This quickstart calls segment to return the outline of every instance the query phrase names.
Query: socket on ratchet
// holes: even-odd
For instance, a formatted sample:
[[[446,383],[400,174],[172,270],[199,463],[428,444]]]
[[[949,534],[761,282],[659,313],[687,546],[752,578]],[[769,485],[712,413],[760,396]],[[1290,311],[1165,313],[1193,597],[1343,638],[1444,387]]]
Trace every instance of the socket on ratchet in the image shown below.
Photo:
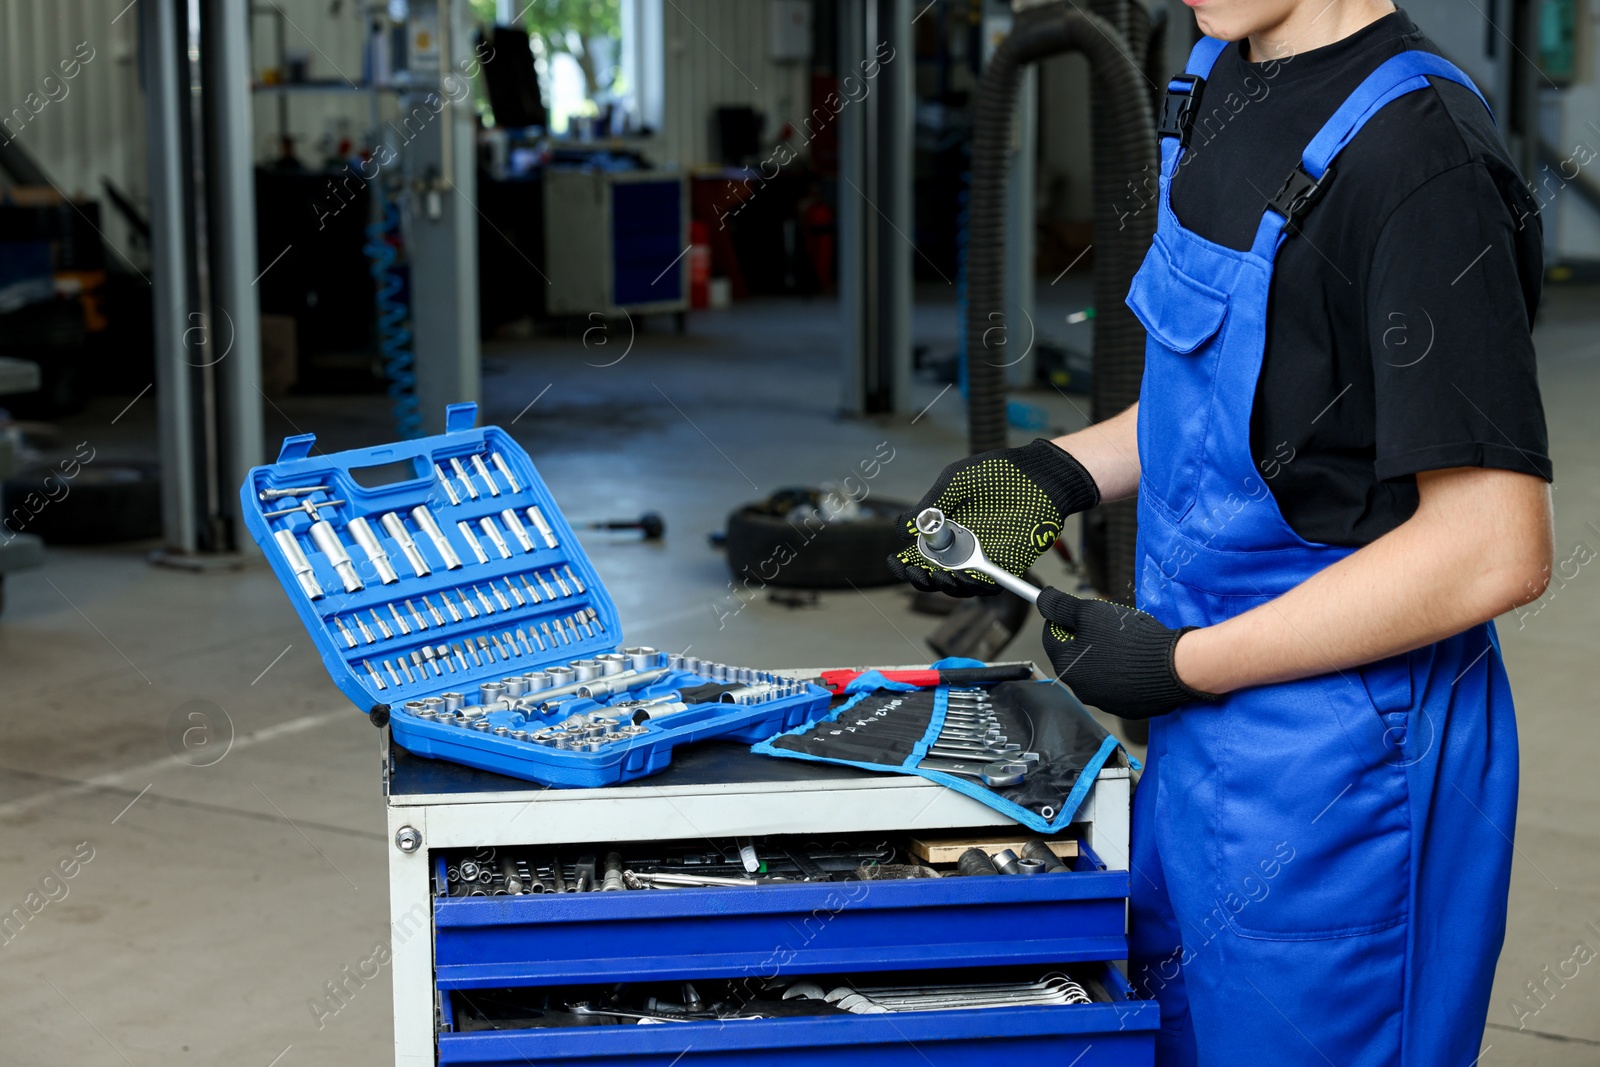
[[[1037,602],[1041,589],[1001,568],[987,559],[977,538],[970,529],[948,518],[937,508],[927,508],[916,516],[915,523],[918,533],[917,542],[919,550],[929,560],[950,571],[973,570],[992,578],[1000,586],[1033,604]]]

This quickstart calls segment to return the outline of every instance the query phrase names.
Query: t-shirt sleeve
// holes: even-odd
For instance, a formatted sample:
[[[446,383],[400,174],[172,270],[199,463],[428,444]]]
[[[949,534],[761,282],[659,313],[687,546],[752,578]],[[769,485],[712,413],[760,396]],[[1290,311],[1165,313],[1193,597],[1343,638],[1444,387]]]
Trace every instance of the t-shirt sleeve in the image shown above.
[[[1437,174],[1405,199],[1382,225],[1367,282],[1366,307],[1376,398],[1375,476],[1383,481],[1453,467],[1484,467],[1524,472],[1549,480],[1553,475],[1530,327],[1542,265],[1538,217],[1523,206],[1513,208],[1482,162],[1471,162]]]

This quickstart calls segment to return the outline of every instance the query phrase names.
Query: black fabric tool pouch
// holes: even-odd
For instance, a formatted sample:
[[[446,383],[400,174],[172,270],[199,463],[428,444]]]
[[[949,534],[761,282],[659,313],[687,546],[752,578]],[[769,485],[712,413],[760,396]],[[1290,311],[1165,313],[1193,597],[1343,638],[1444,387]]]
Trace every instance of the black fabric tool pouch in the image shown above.
[[[963,698],[951,699],[951,688],[913,689],[866,674],[867,685],[822,720],[786,732],[753,746],[752,751],[778,757],[841,764],[879,771],[917,775],[965,794],[1042,834],[1061,830],[1071,821],[1097,775],[1120,745],[1061,684],[1051,681],[1004,682],[987,690],[989,708],[974,728]],[[966,757],[960,753],[972,743],[953,740],[952,734],[975,732],[1021,746],[1007,755]],[[990,770],[991,785],[978,776]],[[962,767],[962,773],[951,773],[951,765]]]

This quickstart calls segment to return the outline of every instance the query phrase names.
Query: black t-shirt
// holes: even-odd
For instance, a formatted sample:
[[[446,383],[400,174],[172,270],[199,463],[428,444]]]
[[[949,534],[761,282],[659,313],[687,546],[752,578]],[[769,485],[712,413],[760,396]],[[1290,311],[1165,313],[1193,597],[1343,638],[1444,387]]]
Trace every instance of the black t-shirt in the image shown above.
[[[1542,276],[1542,236],[1537,203],[1515,170],[1488,111],[1467,88],[1435,79],[1432,88],[1409,93],[1382,108],[1337,158],[1323,197],[1278,254],[1270,298],[1268,338],[1252,416],[1252,452],[1289,525],[1310,542],[1365,545],[1408,519],[1417,508],[1416,472],[1457,467],[1499,468],[1552,477],[1530,333]],[[1277,62],[1247,63],[1238,43],[1227,46],[1207,80],[1188,149],[1173,183],[1172,206],[1186,228],[1232,249],[1249,249],[1264,210],[1318,130],[1373,69],[1405,49],[1437,52],[1407,16],[1397,11],[1340,42]]]

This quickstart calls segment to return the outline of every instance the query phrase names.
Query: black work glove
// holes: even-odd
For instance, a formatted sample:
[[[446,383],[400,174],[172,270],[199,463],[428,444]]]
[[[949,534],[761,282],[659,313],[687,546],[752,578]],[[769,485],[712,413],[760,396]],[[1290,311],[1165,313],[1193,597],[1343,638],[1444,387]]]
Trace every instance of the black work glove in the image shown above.
[[[890,572],[919,589],[961,596],[998,594],[1000,587],[990,578],[975,571],[951,572],[923,556],[915,543],[915,516],[928,507],[938,507],[948,518],[972,530],[988,560],[1020,577],[1056,541],[1066,516],[1087,510],[1099,503],[1099,491],[1090,475],[1073,456],[1042,437],[1023,447],[990,451],[949,464],[915,508],[900,519],[913,543],[889,560]]]
[[[1144,719],[1165,714],[1188,702],[1216,700],[1215,696],[1192,689],[1178,678],[1173,659],[1178,638],[1195,627],[1172,630],[1145,612],[1109,601],[1078,598],[1049,587],[1042,591],[1036,605],[1045,618],[1044,645],[1056,674],[1082,702],[1125,719]]]

